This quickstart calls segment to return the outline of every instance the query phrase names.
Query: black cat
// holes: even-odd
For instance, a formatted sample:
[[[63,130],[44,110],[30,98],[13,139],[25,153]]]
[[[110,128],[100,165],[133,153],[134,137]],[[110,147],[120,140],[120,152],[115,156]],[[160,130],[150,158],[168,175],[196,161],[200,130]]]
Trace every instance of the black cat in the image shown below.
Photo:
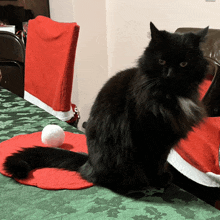
[[[171,175],[167,169],[166,162],[170,150],[183,138],[205,117],[205,110],[199,99],[198,89],[205,76],[208,64],[200,48],[200,44],[205,38],[208,31],[208,27],[195,34],[191,33],[181,34],[159,31],[151,22],[150,26],[152,39],[138,62],[137,67],[120,72],[107,81],[99,93],[92,108],[86,129],[86,133],[88,149],[88,155],[47,147],[38,147],[25,149],[8,157],[4,164],[5,170],[15,178],[21,179],[27,178],[30,171],[37,168],[50,167],[61,168],[79,172],[83,178],[95,184],[113,189],[137,189],[148,186],[163,187],[171,182]]]

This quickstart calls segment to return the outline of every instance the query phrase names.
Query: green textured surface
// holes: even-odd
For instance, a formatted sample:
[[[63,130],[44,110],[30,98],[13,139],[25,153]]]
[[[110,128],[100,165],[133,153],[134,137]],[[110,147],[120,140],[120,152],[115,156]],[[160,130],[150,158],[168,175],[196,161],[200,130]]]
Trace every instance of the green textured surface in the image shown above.
[[[90,188],[81,190],[45,190],[30,186],[22,185],[15,182],[11,179],[0,174],[0,219],[20,219],[28,219],[32,220],[37,219],[60,219],[64,220],[73,219],[95,219],[99,220],[108,219],[132,219],[136,220],[147,219],[181,220],[190,219],[201,220],[206,219],[215,220],[220,219],[220,212],[216,209],[174,185],[172,185],[163,192],[163,190],[149,190],[135,191],[128,193],[132,198],[122,196],[100,187],[94,186]],[[60,121],[37,107],[14,95],[2,88],[0,91],[0,141],[1,142],[19,134],[26,134],[40,131],[48,124],[59,124],[64,130],[76,133],[82,133],[65,123]]]

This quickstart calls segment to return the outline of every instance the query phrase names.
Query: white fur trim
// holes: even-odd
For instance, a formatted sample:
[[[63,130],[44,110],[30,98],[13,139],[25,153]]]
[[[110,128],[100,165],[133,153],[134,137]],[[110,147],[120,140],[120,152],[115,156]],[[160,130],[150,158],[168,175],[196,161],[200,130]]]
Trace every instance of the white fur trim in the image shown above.
[[[220,187],[220,175],[215,174],[211,172],[209,172],[205,173],[197,169],[187,162],[173,149],[172,149],[168,157],[167,161],[182,174],[189,178],[190,179],[202,185],[210,187]]]
[[[74,115],[74,113],[71,107],[70,111],[66,112],[58,111],[53,110],[52,108],[43,102],[39,99],[32,95],[26,91],[24,93],[24,99],[39,107],[43,109],[49,113],[53,115],[59,119],[63,121],[67,121],[71,119]]]

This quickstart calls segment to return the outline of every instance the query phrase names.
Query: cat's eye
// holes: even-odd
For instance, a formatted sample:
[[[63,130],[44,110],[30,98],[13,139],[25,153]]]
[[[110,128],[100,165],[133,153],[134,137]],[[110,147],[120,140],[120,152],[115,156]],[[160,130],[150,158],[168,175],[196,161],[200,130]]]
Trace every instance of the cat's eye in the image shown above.
[[[188,63],[186,62],[182,62],[181,61],[180,66],[183,67],[187,66]]]
[[[165,65],[166,63],[166,61],[161,59],[159,59],[159,64],[161,65]]]

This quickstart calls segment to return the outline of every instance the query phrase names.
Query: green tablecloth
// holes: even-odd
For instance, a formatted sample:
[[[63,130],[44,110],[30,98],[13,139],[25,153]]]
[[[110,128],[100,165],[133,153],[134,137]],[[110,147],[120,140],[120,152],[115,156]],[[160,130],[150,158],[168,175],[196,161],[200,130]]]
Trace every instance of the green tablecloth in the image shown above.
[[[162,193],[162,191],[149,190],[135,191],[129,193],[129,197],[119,195],[107,189],[95,186],[87,189],[79,190],[45,190],[30,186],[22,185],[17,183],[11,179],[0,174],[0,219],[14,219],[28,219],[32,220],[37,219],[60,219],[64,220],[69,219],[95,219],[99,220],[110,219],[124,219],[128,220],[132,219],[136,220],[147,219],[182,220],[189,219],[201,220],[206,219],[214,220],[220,219],[220,212],[216,209],[178,187],[173,184]],[[29,103],[4,89],[0,89],[0,142],[21,134],[27,134],[40,131],[48,124],[58,124],[66,131],[77,133],[83,133],[50,115],[43,110]]]

